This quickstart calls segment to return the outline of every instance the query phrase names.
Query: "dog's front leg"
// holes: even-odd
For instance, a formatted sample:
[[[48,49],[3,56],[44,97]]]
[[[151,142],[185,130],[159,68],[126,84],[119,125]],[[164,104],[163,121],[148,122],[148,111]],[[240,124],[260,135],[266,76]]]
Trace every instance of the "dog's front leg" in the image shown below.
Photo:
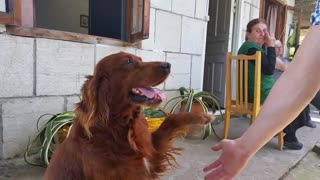
[[[213,120],[213,116],[206,113],[182,112],[181,113],[173,114],[167,117],[156,131],[152,135],[152,141],[153,145],[157,152],[157,154],[153,161],[154,167],[158,172],[162,172],[166,169],[166,165],[164,165],[164,162],[168,162],[170,164],[169,160],[175,160],[171,153],[177,153],[174,151],[179,150],[172,147],[173,140],[177,137],[185,135],[188,130],[190,126],[195,125],[202,124],[206,124]]]
[[[162,151],[163,148],[167,148],[166,145],[171,144],[173,139],[186,133],[190,126],[200,124],[206,124],[210,122],[213,118],[214,117],[206,113],[192,112],[180,112],[182,113],[173,114],[169,115],[163,122],[160,126],[152,135],[152,139],[154,147],[158,150]]]

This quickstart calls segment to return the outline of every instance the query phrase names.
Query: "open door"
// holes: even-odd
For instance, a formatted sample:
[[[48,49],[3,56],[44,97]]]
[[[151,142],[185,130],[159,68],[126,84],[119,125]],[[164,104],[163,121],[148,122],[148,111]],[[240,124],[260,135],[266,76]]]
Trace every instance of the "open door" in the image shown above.
[[[229,34],[231,7],[231,0],[209,0],[209,11],[210,21],[208,22],[207,33],[207,37],[205,58],[204,77],[203,90],[210,92],[216,95],[219,99],[219,105],[224,108],[225,90],[225,70],[226,54],[228,50]]]

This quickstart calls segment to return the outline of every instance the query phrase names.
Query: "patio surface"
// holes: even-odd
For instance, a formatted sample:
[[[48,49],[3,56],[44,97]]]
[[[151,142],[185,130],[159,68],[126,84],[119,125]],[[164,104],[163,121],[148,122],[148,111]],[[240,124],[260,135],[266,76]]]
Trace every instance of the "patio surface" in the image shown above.
[[[241,174],[234,179],[239,180],[270,180],[281,179],[285,180],[298,179],[310,180],[316,179],[320,179],[320,154],[310,151],[320,139],[320,123],[317,123],[317,128],[312,128],[304,127],[298,130],[297,134],[298,138],[304,145],[303,149],[298,151],[288,150],[279,151],[277,148],[277,138],[274,138],[267,144],[255,155]],[[204,175],[202,171],[203,167],[214,160],[219,156],[219,153],[211,151],[210,147],[220,141],[219,140],[216,135],[213,134],[205,140],[194,140],[180,139],[176,141],[175,146],[184,148],[182,155],[177,157],[177,160],[180,166],[177,168],[166,173],[160,180],[192,180],[203,179]],[[39,180],[43,178],[44,168],[26,165],[22,159],[16,159],[14,160],[0,161],[0,180]],[[235,118],[237,119],[232,119],[230,127],[230,138],[232,139],[240,136],[249,125],[249,120],[245,118]],[[213,126],[218,135],[222,136],[223,123]],[[320,115],[312,110],[311,116],[316,119],[320,119]]]

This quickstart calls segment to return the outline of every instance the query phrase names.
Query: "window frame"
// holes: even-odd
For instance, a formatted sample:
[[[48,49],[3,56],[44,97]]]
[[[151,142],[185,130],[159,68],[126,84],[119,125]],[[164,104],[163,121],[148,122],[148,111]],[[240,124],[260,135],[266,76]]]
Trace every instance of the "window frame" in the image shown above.
[[[12,5],[14,10],[11,12],[0,12],[0,23],[2,23],[6,25],[13,25],[17,26],[21,25],[21,6],[22,8],[21,3],[22,3],[21,0],[15,0]],[[8,5],[7,2],[8,1],[5,1],[6,9]]]
[[[142,30],[139,32],[133,34],[132,32],[131,34],[131,27],[133,22],[131,21],[132,9],[131,11],[132,4],[133,4],[131,0],[127,0],[126,15],[126,36],[128,41],[131,42],[136,42],[141,39],[145,39],[149,38],[149,31],[150,13],[150,0],[143,0],[143,13],[142,18],[143,16],[142,25]]]
[[[131,35],[131,10],[132,0],[126,0],[127,5],[126,8],[126,34],[127,40],[125,41],[120,40],[111,38],[78,33],[63,31],[48,29],[39,28],[35,27],[35,8],[33,0],[13,0],[11,6],[6,3],[12,11],[8,12],[0,12],[0,24],[6,25],[6,32],[9,34],[21,36],[44,38],[72,41],[89,43],[110,44],[108,45],[137,46],[134,44],[130,44],[140,41],[149,37],[150,4],[150,0],[143,0],[143,8],[142,31]]]

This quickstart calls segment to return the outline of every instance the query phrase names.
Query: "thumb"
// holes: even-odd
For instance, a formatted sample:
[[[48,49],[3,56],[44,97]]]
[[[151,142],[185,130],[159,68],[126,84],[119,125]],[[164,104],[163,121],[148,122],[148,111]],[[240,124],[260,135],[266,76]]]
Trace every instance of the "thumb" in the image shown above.
[[[222,149],[223,144],[224,140],[222,140],[222,141],[215,145],[211,148],[213,151],[218,151]]]

